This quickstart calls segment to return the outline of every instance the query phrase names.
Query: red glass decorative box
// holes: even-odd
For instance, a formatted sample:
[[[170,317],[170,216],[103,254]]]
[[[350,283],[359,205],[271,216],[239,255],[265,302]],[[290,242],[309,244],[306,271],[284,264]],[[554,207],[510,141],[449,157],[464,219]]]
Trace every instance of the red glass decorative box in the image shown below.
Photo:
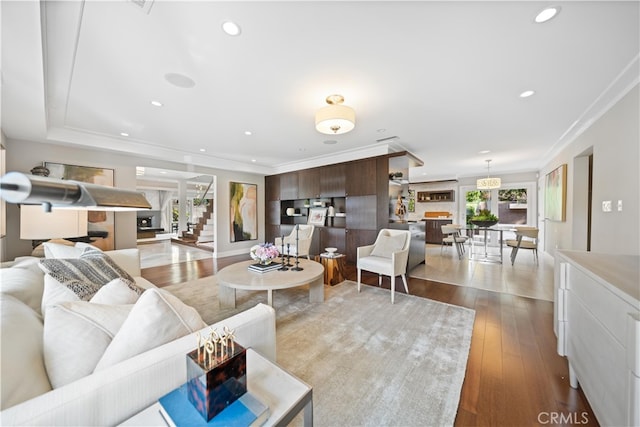
[[[218,347],[216,353],[210,354],[202,347],[187,354],[187,379],[188,399],[207,422],[241,396],[246,393],[246,349],[234,342],[233,345],[223,348]]]

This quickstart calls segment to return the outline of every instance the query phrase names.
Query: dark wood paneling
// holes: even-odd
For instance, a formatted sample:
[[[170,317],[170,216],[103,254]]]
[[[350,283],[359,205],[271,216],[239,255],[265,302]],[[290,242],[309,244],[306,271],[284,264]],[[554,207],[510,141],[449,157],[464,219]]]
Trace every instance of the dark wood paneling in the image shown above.
[[[310,169],[302,170],[298,171],[298,198],[303,199],[320,198],[320,177],[321,175],[320,168],[312,168]]]
[[[337,228],[325,227],[323,228],[319,228],[321,240],[320,243],[320,248],[323,252],[325,247],[334,247],[338,248],[338,253],[345,253],[346,249],[346,245],[345,228]]]
[[[280,175],[280,200],[290,200],[298,198],[298,172],[289,172]]]
[[[274,201],[280,199],[280,175],[265,176],[265,199],[268,201]]]
[[[279,225],[281,221],[281,210],[279,201],[265,201],[265,209],[266,213],[265,222],[268,225]]]
[[[340,197],[345,195],[345,166],[344,162],[339,164],[331,165],[320,168],[320,197]]]
[[[345,253],[347,258],[347,262],[355,263],[357,255],[357,247],[362,246],[373,244],[377,236],[378,232],[377,230],[357,230],[347,229],[346,232],[346,245],[347,247]]]
[[[345,175],[346,179],[345,186],[347,196],[372,195],[377,195],[377,158],[367,158],[369,159],[360,160],[346,163]]]
[[[276,237],[280,236],[280,225],[272,225],[268,224],[266,225],[265,226],[265,241],[273,243],[274,242]]]
[[[378,228],[377,218],[378,214],[377,197],[376,195],[371,195],[369,196],[350,196],[346,198],[346,228],[351,229],[377,230]]]

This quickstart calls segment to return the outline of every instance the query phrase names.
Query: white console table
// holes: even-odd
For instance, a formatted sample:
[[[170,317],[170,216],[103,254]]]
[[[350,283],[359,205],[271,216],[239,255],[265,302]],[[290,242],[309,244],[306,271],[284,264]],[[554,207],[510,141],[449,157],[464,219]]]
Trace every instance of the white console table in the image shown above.
[[[558,251],[555,261],[555,281],[554,331],[558,339],[558,354],[567,357],[569,365],[570,385],[575,388],[580,385],[601,425],[640,426],[640,257],[629,255],[616,255],[576,251]]]

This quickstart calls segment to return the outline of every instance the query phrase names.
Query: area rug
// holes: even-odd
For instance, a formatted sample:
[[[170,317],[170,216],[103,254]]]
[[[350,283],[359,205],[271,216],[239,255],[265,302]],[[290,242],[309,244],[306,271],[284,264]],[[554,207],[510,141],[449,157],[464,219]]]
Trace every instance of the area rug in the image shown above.
[[[465,372],[475,314],[473,310],[397,293],[395,304],[391,304],[388,290],[365,286],[359,294],[354,282],[346,281],[339,285],[325,288],[325,303],[309,303],[307,286],[274,292],[274,305],[277,315],[277,360],[280,365],[313,387],[314,425],[321,426],[434,426],[453,425]],[[215,277],[209,277],[164,288],[197,309],[207,323],[215,322],[266,300],[266,292],[237,291],[238,309],[219,310]],[[300,416],[293,424],[302,423]]]

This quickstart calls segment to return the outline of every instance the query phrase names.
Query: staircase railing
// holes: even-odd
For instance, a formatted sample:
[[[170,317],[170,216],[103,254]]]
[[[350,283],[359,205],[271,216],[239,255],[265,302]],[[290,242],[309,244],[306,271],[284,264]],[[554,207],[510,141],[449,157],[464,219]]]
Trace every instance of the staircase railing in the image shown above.
[[[202,195],[197,201],[197,203],[194,203],[194,206],[200,206],[206,198],[206,195],[209,191],[213,183],[213,179],[212,181],[210,181],[207,187]]]

